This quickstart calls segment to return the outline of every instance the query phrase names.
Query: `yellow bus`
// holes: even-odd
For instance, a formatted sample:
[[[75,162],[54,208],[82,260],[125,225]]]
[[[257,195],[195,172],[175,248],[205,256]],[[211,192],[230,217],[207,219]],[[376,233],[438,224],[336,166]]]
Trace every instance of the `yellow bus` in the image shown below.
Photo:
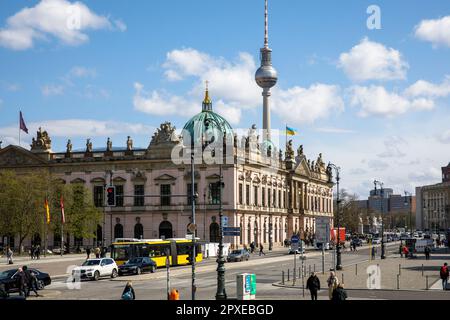
[[[192,240],[188,239],[168,239],[164,240],[160,239],[115,239],[111,247],[111,258],[113,258],[118,266],[123,264],[132,258],[139,257],[149,257],[156,262],[157,267],[166,267],[166,252],[169,251],[170,266],[185,265],[189,264],[188,258],[192,245]],[[196,262],[201,262],[203,259],[201,245],[197,240],[196,242]]]

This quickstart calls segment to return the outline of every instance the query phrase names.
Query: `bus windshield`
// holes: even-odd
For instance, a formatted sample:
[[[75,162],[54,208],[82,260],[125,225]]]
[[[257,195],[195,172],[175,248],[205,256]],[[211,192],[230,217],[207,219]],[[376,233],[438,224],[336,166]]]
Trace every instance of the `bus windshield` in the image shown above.
[[[112,257],[114,260],[125,261],[129,260],[130,256],[130,252],[131,246],[129,245],[116,245],[115,247],[114,245],[114,250],[112,252]]]

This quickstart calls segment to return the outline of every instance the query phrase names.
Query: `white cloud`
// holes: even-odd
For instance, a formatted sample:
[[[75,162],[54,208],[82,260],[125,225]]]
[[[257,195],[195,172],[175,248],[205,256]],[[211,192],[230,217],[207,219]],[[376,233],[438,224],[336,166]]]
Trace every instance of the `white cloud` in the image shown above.
[[[447,75],[444,80],[441,84],[435,84],[422,80],[418,81],[406,89],[405,92],[406,95],[412,97],[418,97],[439,98],[446,97],[450,95],[450,76]]]
[[[36,40],[48,40],[50,36],[59,40],[64,44],[76,46],[87,42],[89,38],[85,31],[90,30],[109,29],[113,29],[114,25],[120,30],[124,31],[125,25],[116,21],[113,25],[107,17],[98,15],[93,12],[84,4],[80,2],[72,2],[65,0],[41,0],[36,6],[23,9],[7,19],[6,27],[0,30],[0,45],[13,50],[26,50],[32,48]]]
[[[389,163],[383,161],[377,160],[369,160],[367,164],[369,168],[375,171],[383,171],[387,169],[389,167]]]
[[[386,150],[380,154],[378,156],[382,158],[401,158],[406,156],[407,155],[403,152],[402,152],[400,148],[407,145],[408,143],[402,138],[398,136],[389,136],[384,142],[384,143]]]
[[[67,76],[70,78],[75,77],[80,78],[84,78],[89,77],[87,78],[92,78],[96,77],[97,73],[95,69],[79,66],[74,66],[70,71]]]
[[[143,85],[139,83],[135,83],[135,94],[133,99],[133,103],[136,110],[146,113],[160,116],[173,115],[191,116],[200,111],[201,105],[200,101],[196,103],[186,100],[185,98],[167,93],[163,91],[158,91],[146,92]]]
[[[351,99],[350,100],[350,104],[355,107],[359,107],[360,109],[359,116],[366,117],[370,115],[375,115],[387,117],[392,117],[406,113],[406,112],[415,110],[422,111],[432,110],[434,107],[434,100],[423,98],[413,99],[409,99],[401,94],[393,92],[388,92],[383,86],[372,86],[368,87],[354,86],[349,89]]]
[[[113,136],[119,134],[151,135],[155,132],[155,127],[138,123],[134,123],[111,121],[102,121],[90,119],[68,119],[64,120],[48,120],[37,123],[37,122],[26,123],[29,130],[30,135],[23,135],[23,144],[31,142],[31,137],[35,136],[35,132],[41,127],[49,133],[50,137],[67,139],[79,137],[88,138]],[[17,136],[17,130],[16,126],[0,127],[0,135],[5,143],[14,144],[18,145]]]
[[[349,134],[356,133],[354,130],[338,128],[330,127],[320,127],[322,128],[318,128],[314,131],[326,133],[341,134]]]
[[[124,32],[127,30],[127,25],[121,20],[119,19],[114,21],[115,26],[117,27],[119,31]]]
[[[446,144],[450,144],[450,130],[448,130],[446,131],[440,135],[438,135],[438,140],[442,143]]]
[[[285,90],[276,89],[272,95],[273,101],[273,105],[272,110],[284,119],[289,119],[291,123],[312,123],[319,119],[328,117],[333,111],[338,112],[343,111],[344,107],[344,103],[340,95],[340,90],[339,86],[320,84],[312,84],[309,88],[295,87]]]
[[[45,85],[41,90],[42,94],[47,97],[49,96],[53,96],[62,95],[64,92],[64,87],[61,85],[55,85],[51,84],[49,85]]]
[[[255,83],[254,76],[257,66],[255,61],[249,53],[240,53],[237,59],[229,61],[221,57],[215,57],[188,47],[187,49],[173,50],[168,53],[163,66],[166,79],[170,81],[180,81],[190,77],[196,78],[195,85],[183,96],[172,95],[163,90],[155,90],[151,92],[145,92],[141,83],[135,83],[134,105],[136,109],[147,113],[159,115],[171,115],[175,114],[190,115],[200,112],[205,80],[209,81],[210,94],[215,104],[214,109],[223,115],[230,123],[238,124],[244,110],[260,107],[262,103],[261,90]],[[344,104],[340,94],[340,87],[317,83],[308,88],[294,87],[284,90],[278,87],[273,89],[271,109],[285,120],[289,119],[290,123],[311,123],[318,119],[328,117],[332,111],[341,112],[344,108]]]
[[[360,43],[352,48],[349,52],[343,53],[340,56],[338,66],[343,69],[347,76],[354,81],[379,80],[388,80],[405,79],[407,71],[409,67],[408,63],[404,61],[400,52],[392,48],[388,48],[379,43],[370,41],[368,38],[364,38]]]
[[[441,170],[438,169],[433,167],[428,168],[428,169],[411,172],[408,176],[409,179],[417,183],[428,184],[433,184],[439,182],[439,179],[441,179]]]
[[[430,42],[435,46],[443,45],[449,47],[450,47],[450,16],[447,16],[439,19],[429,20],[422,20],[415,28],[415,36],[419,39]]]

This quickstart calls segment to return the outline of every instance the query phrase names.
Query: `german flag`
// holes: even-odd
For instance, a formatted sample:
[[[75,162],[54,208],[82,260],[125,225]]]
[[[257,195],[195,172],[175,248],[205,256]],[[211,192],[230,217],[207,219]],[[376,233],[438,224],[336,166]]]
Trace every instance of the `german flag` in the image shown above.
[[[46,197],[44,204],[44,207],[46,211],[46,220],[47,224],[50,224],[50,212],[48,200]]]

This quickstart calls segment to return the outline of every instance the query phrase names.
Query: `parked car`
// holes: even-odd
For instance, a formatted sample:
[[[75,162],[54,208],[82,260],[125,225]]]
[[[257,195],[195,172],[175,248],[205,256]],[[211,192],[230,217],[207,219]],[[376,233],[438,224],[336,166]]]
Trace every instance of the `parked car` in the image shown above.
[[[372,239],[372,244],[381,244],[381,239],[379,238],[376,238]]]
[[[0,272],[0,283],[4,284],[5,290],[9,293],[18,291],[18,269],[11,269],[13,270],[8,270]],[[51,284],[51,279],[49,274],[43,272],[37,269],[29,268],[28,270],[36,275],[38,281],[37,284],[37,290],[43,290],[47,286]]]
[[[227,258],[227,261],[230,262],[234,262],[241,261],[245,260],[248,261],[250,257],[250,253],[247,250],[243,249],[237,249],[239,250],[234,250],[230,252]]]
[[[316,250],[322,250],[322,246],[324,250],[330,250],[332,249],[332,245],[331,247],[330,243],[316,243],[315,246]]]
[[[84,279],[92,279],[97,281],[101,277],[107,276],[112,278],[116,278],[118,274],[118,267],[113,259],[107,258],[101,259],[91,259],[87,260],[79,267],[74,268],[71,275],[75,278]]]
[[[156,271],[157,267],[156,262],[151,259],[148,257],[140,257],[136,258],[133,258],[128,261],[124,264],[120,266],[118,272],[119,276],[126,274],[132,273],[138,275],[144,272],[148,271],[152,273]]]

